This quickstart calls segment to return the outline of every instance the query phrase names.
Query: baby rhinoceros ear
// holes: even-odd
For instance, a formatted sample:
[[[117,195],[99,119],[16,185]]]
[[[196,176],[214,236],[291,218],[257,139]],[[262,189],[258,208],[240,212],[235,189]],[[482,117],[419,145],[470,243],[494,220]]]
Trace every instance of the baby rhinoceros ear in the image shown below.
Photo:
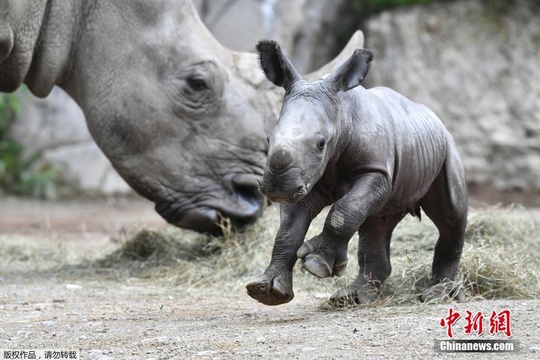
[[[371,50],[363,49],[356,49],[351,57],[326,78],[326,81],[330,82],[336,93],[340,91],[347,91],[361,84],[361,83],[365,78],[369,70],[375,54]]]
[[[301,79],[300,76],[295,69],[290,61],[282,51],[278,43],[271,40],[262,40],[257,44],[256,49],[259,55],[260,64],[268,79],[278,86],[283,87],[287,90],[289,90],[293,83]]]

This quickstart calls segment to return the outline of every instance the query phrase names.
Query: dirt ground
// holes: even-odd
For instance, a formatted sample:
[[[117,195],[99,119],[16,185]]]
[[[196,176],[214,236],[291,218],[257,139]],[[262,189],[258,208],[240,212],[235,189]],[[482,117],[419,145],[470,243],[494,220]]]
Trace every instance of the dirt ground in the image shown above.
[[[127,277],[117,279],[94,272],[71,272],[68,265],[100,258],[118,248],[124,237],[142,228],[159,229],[166,226],[147,201],[122,199],[66,202],[43,202],[0,197],[0,249],[3,253],[0,263],[0,350],[0,360],[5,350],[44,349],[79,349],[82,359],[376,359],[470,358],[540,359],[540,335],[538,331],[540,300],[521,300],[471,301],[449,305],[416,305],[361,307],[338,311],[324,310],[321,305],[323,295],[298,292],[291,303],[277,307],[264,306],[249,298],[239,285],[237,291],[223,291],[221,284],[202,288],[174,286],[169,282],[145,278]],[[512,339],[519,343],[519,352],[490,354],[444,353],[435,351],[434,340],[447,339],[446,330],[439,321],[448,315],[449,306],[465,316],[466,311],[482,312],[485,317],[483,340],[507,339],[506,335],[489,335],[489,314],[507,309],[511,312]],[[465,334],[463,317],[454,327],[455,339],[474,339],[479,337]]]

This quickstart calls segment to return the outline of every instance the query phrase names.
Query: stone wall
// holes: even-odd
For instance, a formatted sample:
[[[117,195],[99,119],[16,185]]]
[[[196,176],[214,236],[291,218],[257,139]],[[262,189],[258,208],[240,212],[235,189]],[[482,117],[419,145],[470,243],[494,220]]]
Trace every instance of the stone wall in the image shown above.
[[[408,97],[431,107],[441,118],[453,135],[463,156],[469,183],[493,185],[500,190],[528,190],[540,191],[540,6],[525,0],[492,2],[463,0],[452,2],[440,2],[425,6],[417,6],[385,12],[369,20],[366,29],[366,47],[373,49],[377,56],[365,82],[370,85],[384,85],[395,89]]]

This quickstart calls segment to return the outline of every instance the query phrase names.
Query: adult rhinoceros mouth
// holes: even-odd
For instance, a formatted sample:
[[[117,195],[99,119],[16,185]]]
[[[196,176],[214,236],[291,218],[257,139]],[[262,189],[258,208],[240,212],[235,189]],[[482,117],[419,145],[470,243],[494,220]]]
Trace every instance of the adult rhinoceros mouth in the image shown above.
[[[218,194],[212,193],[207,196],[200,194],[184,201],[171,201],[157,202],[155,207],[157,212],[166,220],[170,223],[179,227],[186,228],[201,232],[208,232],[215,233],[220,231],[220,223],[223,219],[228,218],[235,224],[240,226],[254,222],[262,213],[265,200],[263,195],[258,192],[255,180],[249,182],[248,179],[256,179],[253,177],[240,175],[231,177],[231,185],[228,189],[220,190]]]

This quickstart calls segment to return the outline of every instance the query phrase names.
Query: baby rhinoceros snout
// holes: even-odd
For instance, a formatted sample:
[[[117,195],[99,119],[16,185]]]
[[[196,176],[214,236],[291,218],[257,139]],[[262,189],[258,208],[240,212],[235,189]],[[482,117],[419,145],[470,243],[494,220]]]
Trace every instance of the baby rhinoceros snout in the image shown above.
[[[292,162],[292,156],[289,150],[283,147],[278,147],[273,149],[270,154],[268,162],[269,170],[275,174],[281,173],[281,172],[285,171]]]

